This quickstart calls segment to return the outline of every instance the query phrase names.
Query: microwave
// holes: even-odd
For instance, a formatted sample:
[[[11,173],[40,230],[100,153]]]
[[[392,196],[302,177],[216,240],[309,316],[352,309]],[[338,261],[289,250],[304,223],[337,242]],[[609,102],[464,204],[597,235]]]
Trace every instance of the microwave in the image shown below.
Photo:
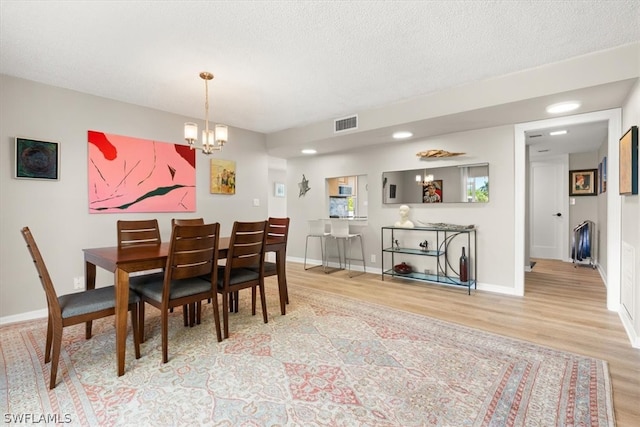
[[[353,192],[353,190],[352,186],[348,185],[343,185],[339,184],[338,187],[338,195],[343,196],[352,196]]]

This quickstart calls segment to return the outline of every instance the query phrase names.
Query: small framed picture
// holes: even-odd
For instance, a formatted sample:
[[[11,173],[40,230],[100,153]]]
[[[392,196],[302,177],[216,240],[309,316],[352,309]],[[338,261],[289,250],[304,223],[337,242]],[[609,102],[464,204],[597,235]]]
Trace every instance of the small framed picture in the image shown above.
[[[592,196],[597,195],[598,173],[598,169],[589,169],[587,170],[571,170],[569,173],[569,196]]]
[[[639,192],[638,183],[639,179],[638,174],[638,155],[639,145],[638,126],[632,126],[619,140],[619,195],[637,195]]]
[[[59,180],[60,158],[60,144],[56,142],[38,140],[20,137],[15,137],[15,159],[14,166],[15,172],[14,177],[19,179]]]
[[[274,196],[277,197],[285,197],[285,184],[276,182],[274,186]]]

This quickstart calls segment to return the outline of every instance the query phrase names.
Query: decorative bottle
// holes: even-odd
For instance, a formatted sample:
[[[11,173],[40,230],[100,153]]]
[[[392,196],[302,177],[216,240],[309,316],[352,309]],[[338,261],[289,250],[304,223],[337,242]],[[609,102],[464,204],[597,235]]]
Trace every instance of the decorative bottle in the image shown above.
[[[459,262],[460,273],[459,274],[460,282],[467,282],[468,280],[468,259],[465,253],[465,247],[462,247],[462,253]]]

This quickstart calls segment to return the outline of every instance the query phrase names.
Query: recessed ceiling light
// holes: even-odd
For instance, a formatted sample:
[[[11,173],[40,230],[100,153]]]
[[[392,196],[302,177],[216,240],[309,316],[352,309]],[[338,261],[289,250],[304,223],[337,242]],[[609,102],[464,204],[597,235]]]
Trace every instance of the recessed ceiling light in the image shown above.
[[[554,136],[567,134],[567,130],[559,130],[557,131],[553,131],[549,133],[550,136]]]
[[[300,151],[304,154],[315,154],[318,152],[314,149],[304,149]]]
[[[392,135],[394,139],[404,139],[409,138],[413,136],[413,133],[406,131],[400,131],[393,133],[393,135]]]
[[[555,114],[567,112],[572,111],[577,109],[581,106],[580,102],[576,101],[570,101],[549,105],[546,109],[547,113]]]

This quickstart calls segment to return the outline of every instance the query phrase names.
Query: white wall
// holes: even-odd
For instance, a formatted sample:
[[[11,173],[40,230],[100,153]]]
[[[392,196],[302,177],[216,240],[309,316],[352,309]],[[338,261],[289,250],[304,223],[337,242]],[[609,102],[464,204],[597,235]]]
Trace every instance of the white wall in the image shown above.
[[[222,233],[230,233],[234,220],[266,220],[268,199],[272,191],[268,176],[268,157],[265,152],[265,135],[236,128],[229,128],[229,142],[221,153],[216,153],[212,157],[237,161],[237,195],[213,195],[209,193],[209,157],[197,152],[197,211],[188,213],[110,214],[89,214],[87,179],[87,131],[92,130],[171,143],[183,143],[182,134],[183,123],[193,119],[6,76],[0,75],[0,243],[0,321],[21,320],[19,315],[46,308],[45,296],[19,230],[26,225],[30,227],[39,246],[59,294],[73,292],[73,277],[84,276],[83,248],[116,245],[116,220],[121,219],[156,218],[160,221],[163,241],[170,239],[170,219],[174,217],[203,217],[208,221],[221,223]],[[61,142],[60,181],[19,180],[13,179],[14,136]],[[98,271],[98,286],[113,283],[113,274]],[[260,199],[260,207],[253,207],[253,199]]]
[[[439,204],[435,205],[411,204],[411,219],[426,222],[444,222],[458,224],[474,224],[478,226],[478,251],[477,256],[479,288],[508,293],[513,293],[514,237],[514,205],[513,126],[503,126],[494,128],[450,134],[419,141],[413,141],[375,147],[362,151],[330,155],[288,159],[288,188],[296,188],[304,173],[309,182],[311,190],[302,198],[290,193],[287,203],[287,211],[292,219],[288,251],[288,257],[303,259],[307,220],[326,217],[325,177],[359,175],[364,174],[368,175],[368,226],[363,229],[366,259],[370,260],[372,255],[376,255],[377,262],[368,266],[379,270],[381,253],[380,230],[382,226],[392,225],[398,218],[398,205],[382,204],[382,173],[386,171],[424,168],[426,164],[439,167],[462,164],[489,163],[490,183],[490,202],[486,204]],[[428,161],[418,159],[415,153],[429,149],[443,149],[455,152],[465,152],[465,156]],[[319,247],[309,247],[309,258],[320,260]]]
[[[635,260],[634,264],[635,274],[633,285],[633,300],[632,304],[634,308],[633,318],[629,318],[623,307],[620,312],[635,347],[640,348],[640,195],[633,195],[631,196],[622,196],[622,241],[632,247],[635,252]],[[632,125],[640,126],[640,81],[634,87],[623,107],[622,122],[622,133],[626,132]]]

